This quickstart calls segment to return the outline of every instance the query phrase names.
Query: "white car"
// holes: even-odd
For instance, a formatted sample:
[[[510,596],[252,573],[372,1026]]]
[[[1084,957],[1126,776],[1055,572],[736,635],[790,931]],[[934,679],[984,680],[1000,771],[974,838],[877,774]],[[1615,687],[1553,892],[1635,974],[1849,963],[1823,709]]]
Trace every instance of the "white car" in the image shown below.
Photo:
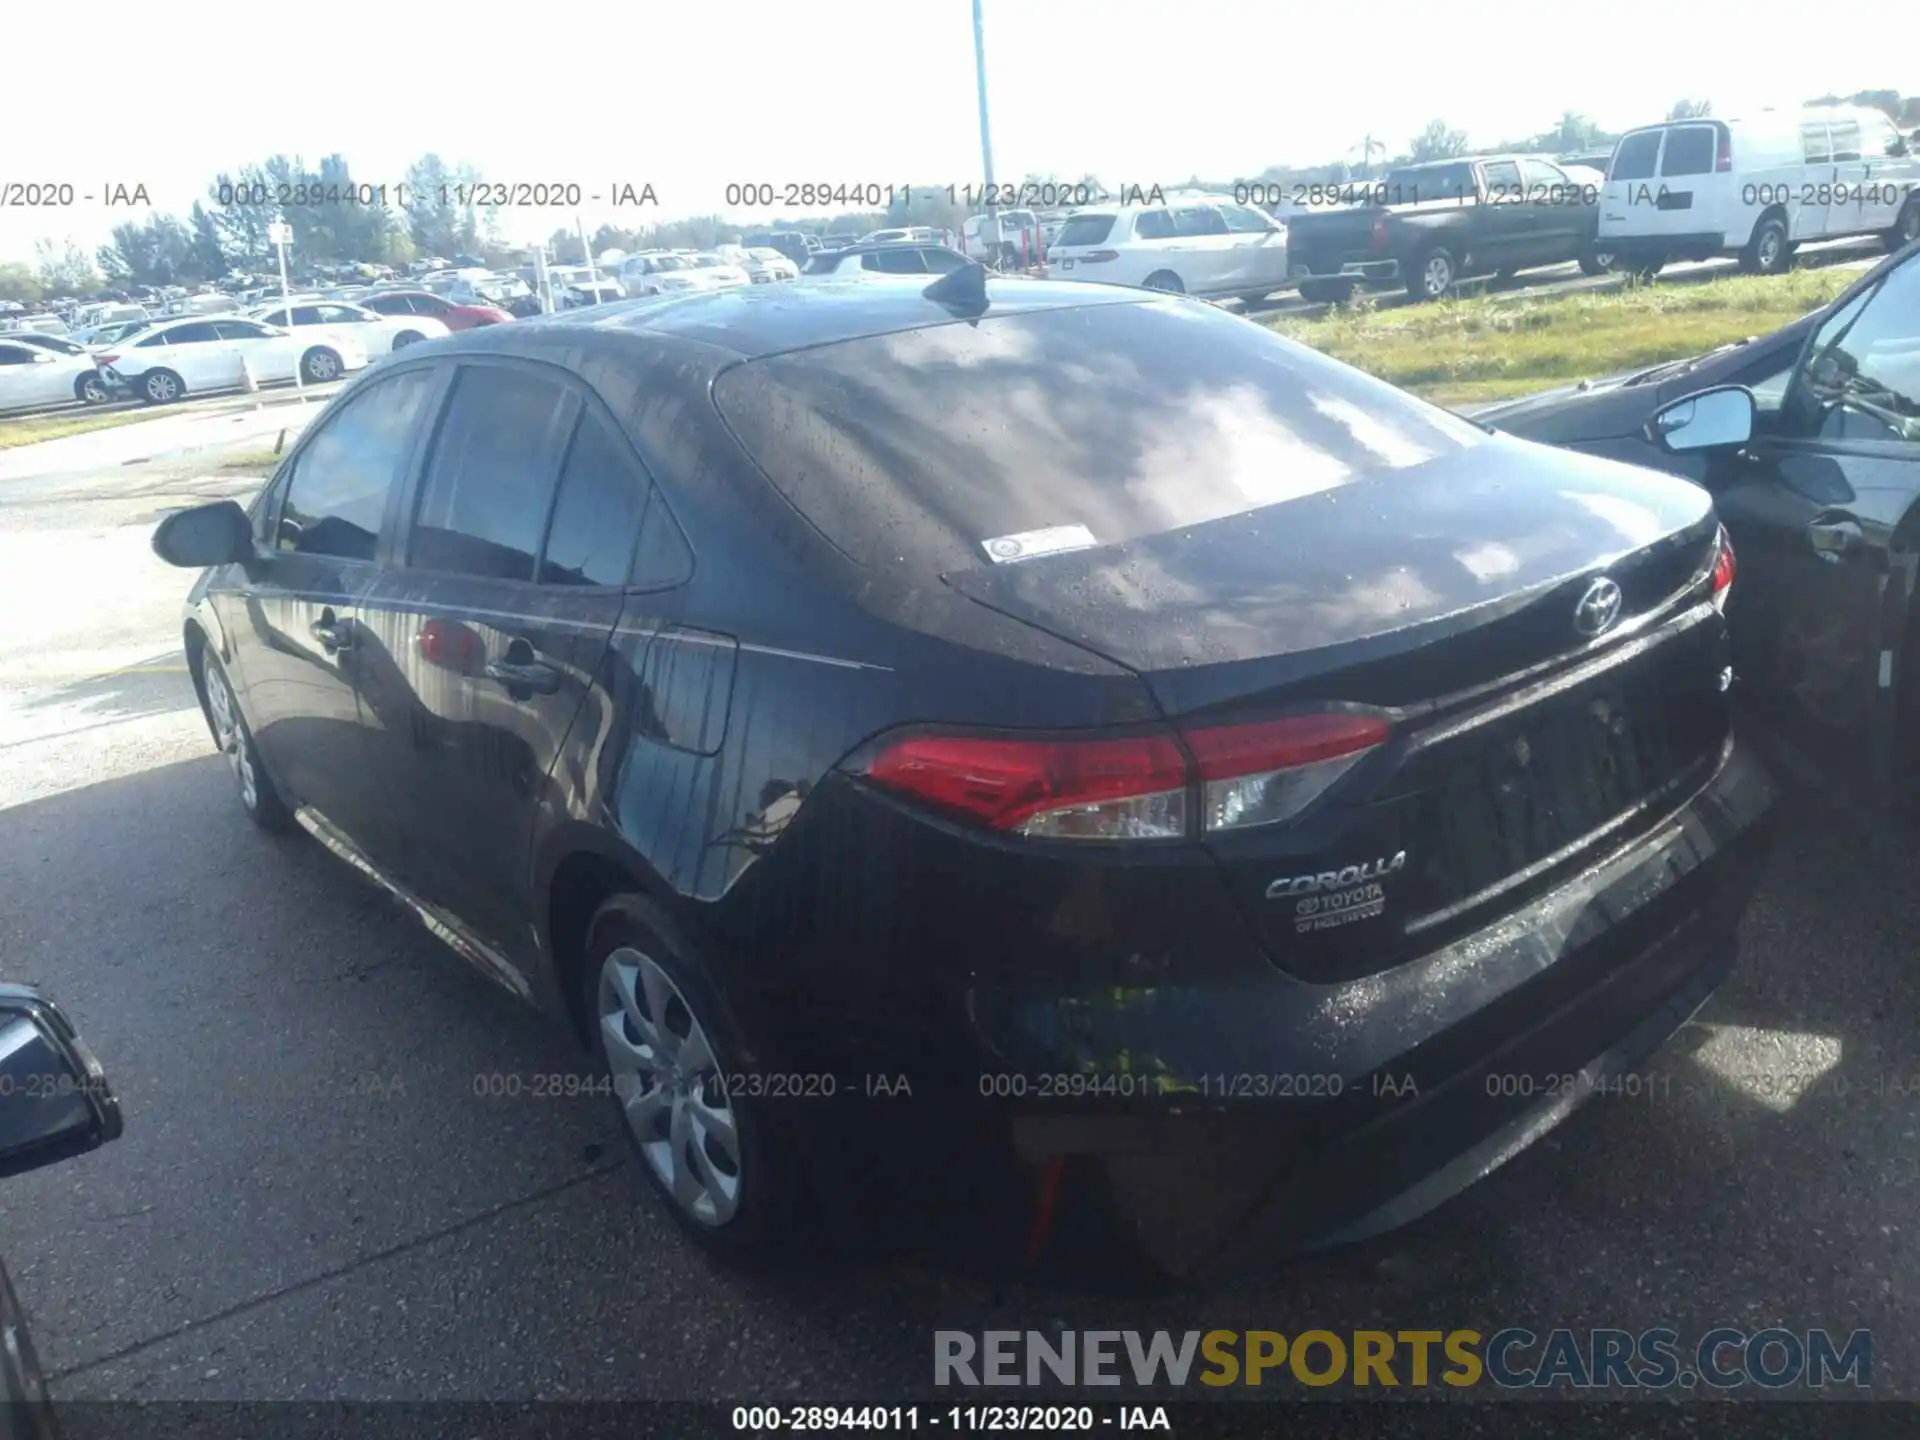
[[[360,342],[371,362],[421,340],[444,337],[452,332],[440,319],[418,315],[387,316],[353,303],[319,300],[303,303],[296,299],[292,307],[290,324],[286,305],[266,307],[250,312],[252,318],[274,327],[295,331],[308,338],[324,338],[339,332]]]
[[[0,412],[70,403],[100,404],[110,398],[108,387],[100,377],[92,354],[68,355],[34,345],[18,343],[0,333]]]
[[[706,273],[699,276],[709,288],[729,288],[748,285],[752,283],[749,273],[738,265],[730,263],[719,254],[711,252],[695,252],[686,257],[694,270]]]
[[[753,285],[796,279],[800,269],[786,256],[773,247],[724,244],[716,247],[714,253],[727,265],[743,271]]]
[[[1598,241],[1625,268],[1649,274],[1668,261],[1734,255],[1748,272],[1770,274],[1786,270],[1799,243],[1878,234],[1890,251],[1920,238],[1920,155],[1883,112],[1871,107],[1831,105],[1759,114],[1750,119],[1696,119],[1629,130],[1616,144],[1601,194]]]
[[[368,364],[365,344],[351,334],[331,329],[325,338],[284,330],[242,316],[188,318],[159,324],[96,356],[102,374],[112,386],[129,390],[152,404],[170,403],[187,394],[244,388],[246,374],[261,384],[301,380],[311,384],[326,383]]]
[[[1260,209],[1217,195],[1182,196],[1162,204],[1089,207],[1070,215],[1046,258],[1047,277],[1159,289],[1209,298],[1260,298],[1289,284],[1285,228]]]

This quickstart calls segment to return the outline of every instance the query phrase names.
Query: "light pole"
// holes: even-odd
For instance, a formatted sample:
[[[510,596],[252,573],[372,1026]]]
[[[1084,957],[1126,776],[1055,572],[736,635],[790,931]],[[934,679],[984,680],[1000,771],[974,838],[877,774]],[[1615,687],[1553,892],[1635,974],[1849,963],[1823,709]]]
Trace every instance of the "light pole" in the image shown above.
[[[982,0],[972,0],[973,27],[976,53],[976,69],[980,136],[983,160],[983,179],[987,188],[987,213],[991,223],[989,228],[996,251],[1001,241],[995,196],[985,65],[982,8]]]

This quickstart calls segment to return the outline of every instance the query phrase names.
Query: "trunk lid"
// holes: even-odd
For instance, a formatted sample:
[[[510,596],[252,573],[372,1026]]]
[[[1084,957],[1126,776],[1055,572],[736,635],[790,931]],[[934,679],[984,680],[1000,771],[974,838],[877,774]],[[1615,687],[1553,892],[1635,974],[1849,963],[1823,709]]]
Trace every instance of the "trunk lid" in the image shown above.
[[[1553,884],[1595,846],[1648,827],[1707,777],[1727,738],[1724,627],[1698,587],[1713,558],[1717,526],[1706,494],[1684,482],[1585,456],[1507,442],[1177,532],[946,577],[968,597],[1137,670],[1162,709],[1184,733],[1327,705],[1377,707],[1392,718],[1393,734],[1297,821],[1211,833],[1206,841],[1252,929],[1277,965],[1312,981],[1349,980],[1437,946]],[[1595,639],[1575,626],[1576,607],[1601,576],[1620,587],[1619,618]]]

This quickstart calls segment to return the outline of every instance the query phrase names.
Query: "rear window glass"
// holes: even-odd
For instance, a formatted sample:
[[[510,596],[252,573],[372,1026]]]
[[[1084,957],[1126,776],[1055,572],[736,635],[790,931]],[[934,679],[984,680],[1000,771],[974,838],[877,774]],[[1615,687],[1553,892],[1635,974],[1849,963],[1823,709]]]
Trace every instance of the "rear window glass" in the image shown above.
[[[1711,126],[1690,126],[1669,130],[1660,166],[1662,177],[1689,176],[1712,173],[1715,156],[1715,132]]]
[[[1031,312],[849,341],[746,363],[724,374],[714,387],[715,402],[775,487],[832,542],[861,564],[932,574],[985,567],[987,540],[1057,527],[1084,527],[1101,546],[1194,525],[1416,465],[1478,443],[1485,435],[1466,422],[1237,317],[1180,302],[1153,301]]]
[[[1098,245],[1105,243],[1113,229],[1114,217],[1110,215],[1083,215],[1070,217],[1063,226],[1055,243],[1059,246],[1075,246]]]
[[[1608,180],[1641,180],[1653,177],[1663,131],[1657,130],[1639,132],[1623,137],[1616,148],[1608,172]]]
[[[1475,196],[1477,192],[1472,165],[1464,163],[1392,170],[1388,172],[1384,180],[1385,191],[1390,203],[1411,203],[1445,199],[1458,200]]]

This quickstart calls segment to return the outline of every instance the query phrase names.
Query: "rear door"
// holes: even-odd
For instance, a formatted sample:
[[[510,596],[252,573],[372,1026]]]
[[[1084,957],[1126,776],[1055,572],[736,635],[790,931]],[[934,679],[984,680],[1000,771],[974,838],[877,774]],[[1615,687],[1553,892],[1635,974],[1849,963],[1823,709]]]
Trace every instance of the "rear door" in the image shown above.
[[[1540,250],[1538,235],[1540,219],[1526,199],[1526,188],[1518,165],[1513,161],[1505,160],[1481,163],[1481,203],[1475,218],[1479,237],[1473,244],[1471,263],[1475,272],[1518,268],[1538,262],[1533,258]]]
[[[1657,126],[1627,133],[1618,142],[1608,167],[1607,181],[1602,194],[1599,235],[1624,238],[1653,237],[1680,233],[1683,229],[1678,212],[1663,211],[1656,202],[1661,144],[1666,127]]]
[[[1864,196],[1868,166],[1863,154],[1864,138],[1862,127],[1857,118],[1835,118],[1828,127],[1834,173],[1826,217],[1825,234],[1835,237],[1856,234],[1868,228],[1864,219]]]
[[[1717,199],[1726,182],[1716,180],[1715,167],[1719,132],[1712,122],[1669,125],[1665,131],[1653,201],[1654,212],[1665,219],[1668,233],[1694,234],[1723,232],[1727,223]]]
[[[360,597],[372,578],[383,531],[391,532],[391,511],[417,450],[438,382],[430,372],[418,369],[388,375],[355,391],[316,420],[282,468],[255,514],[261,558],[245,572],[238,587],[215,598],[224,629],[234,644],[234,667],[261,756],[291,802],[313,806],[361,845],[380,817],[381,792],[371,784],[357,695],[367,639],[360,626]]]
[[[1174,253],[1168,262],[1190,293],[1210,295],[1232,292],[1241,281],[1242,257],[1223,216],[1212,204],[1191,204],[1172,207],[1171,214],[1175,236],[1168,248]]]
[[[553,367],[492,358],[461,362],[416,486],[403,508],[412,517],[394,566],[382,571],[366,603],[374,636],[363,692],[373,767],[395,799],[380,839],[382,861],[429,902],[456,915],[481,938],[513,958],[528,954],[527,845],[558,753],[595,679],[621,608],[624,580],[645,509],[646,489],[630,447],[598,401],[569,374]]]
[[[1822,323],[1788,386],[1774,427],[1735,456],[1716,457],[1705,478],[1734,543],[1739,572],[1727,615],[1743,690],[1776,714],[1803,746],[1836,769],[1881,785],[1898,773],[1914,746],[1894,747],[1899,695],[1913,692],[1913,655],[1906,647],[1912,615],[1912,563],[1891,539],[1920,493],[1920,262],[1910,259],[1838,308]]]
[[[233,388],[239,386],[242,379],[239,347],[222,337],[214,322],[204,320],[174,326],[166,333],[164,341],[168,351],[166,363],[176,370],[188,391]]]
[[[1533,236],[1535,258],[1529,263],[1554,264],[1577,259],[1587,251],[1593,236],[1595,209],[1589,200],[1594,198],[1562,170],[1544,161],[1528,158],[1520,162],[1527,203],[1534,217]]]
[[[1251,206],[1223,203],[1217,207],[1228,227],[1238,252],[1238,260],[1248,296],[1279,288],[1287,282],[1287,249],[1285,232],[1273,219]]]

